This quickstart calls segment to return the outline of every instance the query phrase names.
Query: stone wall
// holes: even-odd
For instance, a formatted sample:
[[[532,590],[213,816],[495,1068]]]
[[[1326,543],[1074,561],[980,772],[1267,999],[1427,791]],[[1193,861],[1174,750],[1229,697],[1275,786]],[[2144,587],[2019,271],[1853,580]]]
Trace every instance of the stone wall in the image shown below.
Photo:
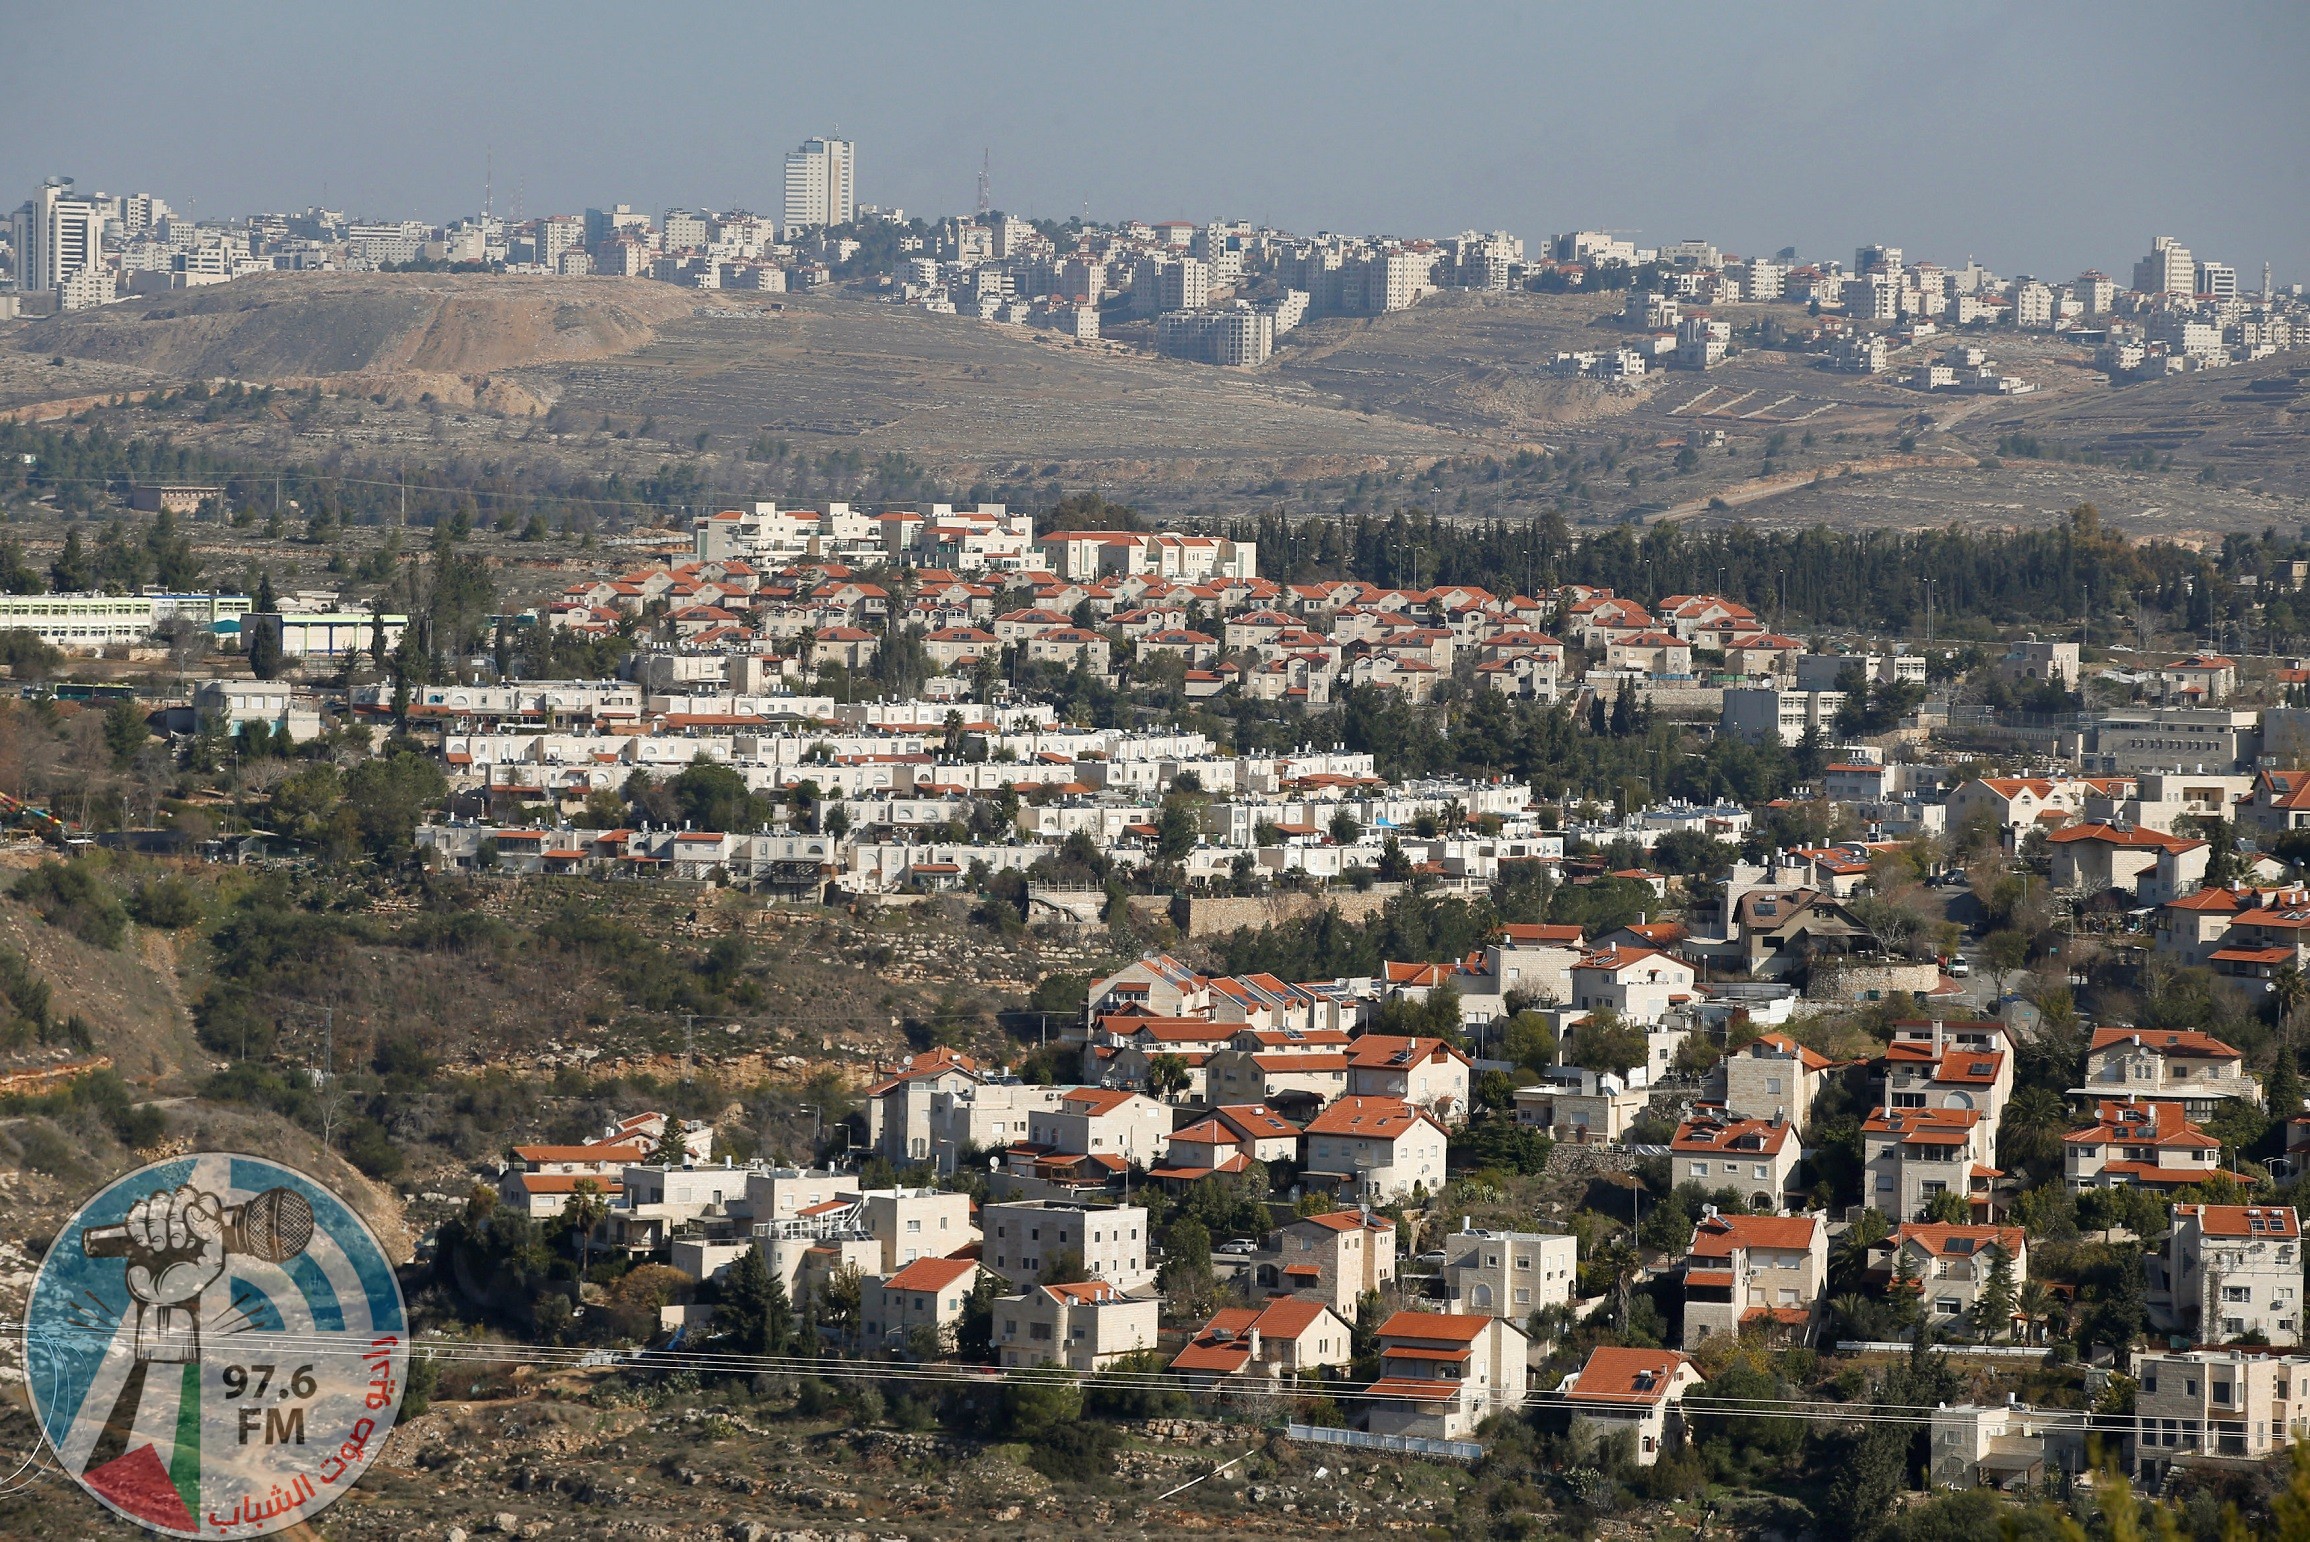
[[[1245,928],[1258,930],[1315,915],[1327,907],[1337,909],[1344,921],[1360,922],[1381,911],[1400,886],[1376,883],[1368,892],[1348,889],[1309,893],[1293,891],[1255,897],[1231,898],[1187,898],[1184,934],[1191,938],[1228,933]],[[1171,914],[1176,921],[1179,907],[1173,904]]]

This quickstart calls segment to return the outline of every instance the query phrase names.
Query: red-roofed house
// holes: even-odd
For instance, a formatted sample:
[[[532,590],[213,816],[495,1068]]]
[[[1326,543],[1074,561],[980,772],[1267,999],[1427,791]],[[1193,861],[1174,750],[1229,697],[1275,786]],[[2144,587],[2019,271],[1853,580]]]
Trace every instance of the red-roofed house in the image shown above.
[[[1170,1131],[1170,1111],[1165,1105],[1143,1094],[1120,1088],[1079,1088],[1064,1094],[1058,1108],[1031,1114],[1028,1140],[1053,1152],[1071,1155],[1114,1156],[1143,1167],[1155,1162]]]
[[[1671,1143],[1672,1187],[1691,1181],[1710,1191],[1728,1187],[1735,1188],[1754,1209],[1780,1209],[1801,1155],[1794,1127],[1785,1121],[1725,1118],[1719,1114],[1697,1113],[1680,1124]]]
[[[2214,952],[2222,947],[2236,917],[2254,907],[2257,901],[2251,893],[2216,887],[2203,888],[2188,896],[2168,901],[2160,909],[2153,946],[2156,951],[2179,959],[2186,965],[2201,966],[2209,963]]]
[[[1471,1062],[1467,1056],[1442,1039],[1366,1034],[1353,1040],[1348,1048],[1348,1092],[1350,1096],[1395,1099],[1410,1103],[1449,1125],[1465,1121],[1469,1110]]]
[[[1789,1216],[1721,1215],[1711,1207],[1697,1223],[1686,1261],[1683,1342],[1688,1350],[1712,1334],[1732,1334],[1757,1323],[1793,1331],[1800,1344],[1810,1341],[1829,1275],[1825,1218],[1814,1213]]]
[[[2228,657],[2201,654],[2174,660],[2160,666],[2157,673],[2163,696],[2169,704],[2184,706],[2210,706],[2228,698],[2236,688],[2237,664]]]
[[[1897,1222],[1918,1219],[1935,1198],[1948,1191],[1967,1197],[1975,1220],[1988,1220],[1991,1185],[1998,1171],[1993,1167],[1995,1128],[1979,1111],[1947,1108],[1878,1108],[1862,1125],[1867,1178],[1866,1202]]]
[[[1305,1181],[1343,1196],[1381,1204],[1419,1192],[1433,1194],[1441,1189],[1445,1176],[1448,1138],[1444,1126],[1424,1111],[1397,1098],[1345,1096],[1337,1100],[1306,1126]]]
[[[1322,1301],[1343,1318],[1352,1317],[1363,1294],[1387,1290],[1397,1273],[1397,1243],[1394,1222],[1385,1216],[1346,1210],[1297,1219],[1271,1234],[1253,1266],[1255,1286],[1261,1291],[1291,1293]]]
[[[2212,1118],[2224,1099],[2242,1098],[2259,1105],[2263,1098],[2259,1081],[2246,1073],[2241,1052],[2201,1031],[2106,1027],[2095,1030],[2086,1057],[2084,1085],[2070,1090],[2072,1096],[2105,1098],[2120,1097],[2176,1103],[2189,1120]]]
[[[1801,1129],[1808,1123],[1811,1103],[1837,1063],[1780,1033],[1767,1033],[1724,1057],[1726,1081],[1725,1108],[1732,1116],[1753,1119],[1782,1118]]]
[[[1492,1413],[1520,1408],[1528,1388],[1527,1339],[1519,1328],[1499,1317],[1398,1311],[1378,1328],[1383,1375],[1364,1392],[1369,1402],[1368,1426],[1372,1433],[1464,1440]]]
[[[1901,1024],[1885,1055],[1885,1105],[1897,1109],[1937,1108],[1978,1110],[1995,1126],[2012,1092],[2014,1070],[2003,1023],[1997,1021],[1948,1023]]]
[[[862,1282],[861,1306],[864,1338],[867,1345],[901,1348],[918,1332],[926,1336],[939,1354],[951,1353],[969,1295],[976,1287],[982,1269],[974,1259],[921,1258],[888,1276],[871,1276]]]
[[[2174,1189],[2204,1182],[2218,1170],[2221,1142],[2190,1122],[2179,1102],[2130,1100],[2098,1102],[2094,1124],[2064,1135],[2066,1179],[2072,1191],[2130,1185]]]
[[[1263,1104],[1222,1106],[1209,1117],[1170,1133],[1163,1158],[1165,1170],[1199,1168],[1241,1171],[1251,1161],[1297,1160],[1302,1130]]]
[[[1991,1273],[1994,1248],[2002,1248],[2007,1258],[2011,1280],[2017,1285],[2028,1277],[2026,1233],[2019,1227],[1912,1222],[1899,1226],[1884,1245],[1889,1251],[1889,1274],[1897,1279],[1904,1271],[1914,1280],[1925,1313],[1942,1323],[1969,1316]]]
[[[1636,1460],[1639,1465],[1655,1464],[1668,1437],[1670,1420],[1678,1418],[1677,1407],[1686,1392],[1704,1381],[1690,1357],[1674,1351],[1604,1346],[1594,1349],[1582,1369],[1565,1378],[1559,1389],[1575,1418],[1587,1420],[1606,1433],[1629,1428],[1636,1436]]]
[[[1280,1378],[1353,1365],[1352,1331],[1348,1323],[1320,1301],[1288,1296],[1272,1299],[1261,1307],[1226,1308],[1215,1314],[1172,1361],[1169,1369],[1201,1387],[1223,1378],[1247,1375]]]
[[[2201,885],[2211,852],[2209,843],[2139,827],[2080,822],[2054,831],[2049,836],[2052,881],[2056,886],[2098,893],[2112,888],[2133,891],[2148,883],[2150,891],[2139,896],[2148,903],[2158,903],[2193,891]]]
[[[1627,1022],[1648,1025],[1661,1022],[1673,1006],[1693,999],[1696,976],[1692,967],[1673,955],[1647,949],[1615,945],[1583,957],[1571,970],[1572,1005],[1582,1011],[1609,1008]]]
[[[2302,1344],[2303,1277],[2300,1216],[2286,1206],[2174,1205],[2171,1209],[2172,1226],[2163,1255],[2150,1255],[2148,1306],[2154,1324],[2204,1343],[2228,1341],[2259,1330],[2273,1346]]]

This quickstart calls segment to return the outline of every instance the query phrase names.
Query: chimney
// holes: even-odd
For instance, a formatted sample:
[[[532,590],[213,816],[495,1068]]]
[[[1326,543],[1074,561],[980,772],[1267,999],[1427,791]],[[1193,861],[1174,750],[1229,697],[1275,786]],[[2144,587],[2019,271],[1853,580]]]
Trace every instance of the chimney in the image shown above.
[[[1257,1363],[1261,1357],[1261,1332],[1254,1326],[1248,1330],[1247,1345],[1251,1362]]]
[[[1944,1050],[1945,1044],[1945,1024],[1943,1020],[1937,1018],[1932,1021],[1932,1049],[1937,1058]]]

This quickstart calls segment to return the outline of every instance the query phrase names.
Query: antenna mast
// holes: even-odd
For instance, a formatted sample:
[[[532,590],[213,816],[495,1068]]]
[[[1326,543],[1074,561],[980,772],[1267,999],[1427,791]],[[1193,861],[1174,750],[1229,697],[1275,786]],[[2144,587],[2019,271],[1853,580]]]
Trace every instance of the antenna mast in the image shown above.
[[[977,217],[982,220],[986,218],[991,209],[991,149],[982,148],[982,167],[977,179]]]

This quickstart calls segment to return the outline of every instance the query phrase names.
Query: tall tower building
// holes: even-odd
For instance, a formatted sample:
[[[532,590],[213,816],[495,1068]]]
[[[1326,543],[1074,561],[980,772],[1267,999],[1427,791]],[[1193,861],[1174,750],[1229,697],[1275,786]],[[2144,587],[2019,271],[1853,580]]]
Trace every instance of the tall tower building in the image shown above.
[[[856,211],[854,142],[830,138],[812,138],[785,157],[784,224],[787,229],[852,224]]]
[[[24,292],[56,290],[77,273],[102,261],[101,235],[105,209],[98,201],[74,195],[70,178],[51,178],[13,215],[12,232],[17,258],[17,288]]]
[[[2135,291],[2146,294],[2171,293],[2190,295],[2196,292],[2196,266],[2189,250],[2169,235],[2154,238],[2152,251],[2134,265],[2133,286]]]

